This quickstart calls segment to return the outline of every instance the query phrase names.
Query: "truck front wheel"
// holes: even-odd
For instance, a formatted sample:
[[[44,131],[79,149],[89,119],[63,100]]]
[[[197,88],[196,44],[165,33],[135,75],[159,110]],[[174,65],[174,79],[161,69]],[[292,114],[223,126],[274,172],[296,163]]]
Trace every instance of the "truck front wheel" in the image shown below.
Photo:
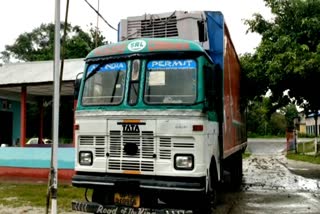
[[[212,209],[214,205],[215,198],[216,198],[215,192],[214,190],[210,190],[206,193],[205,193],[203,197],[201,197],[201,198],[198,204],[199,204],[199,208],[197,209],[195,213],[198,214],[210,214],[212,213]]]
[[[217,172],[216,168],[215,161],[213,161],[211,166],[210,169],[209,181],[208,186],[208,191],[200,198],[198,202],[199,206],[195,213],[198,214],[211,214],[212,212],[212,208],[215,206],[217,198],[217,191],[218,179]]]

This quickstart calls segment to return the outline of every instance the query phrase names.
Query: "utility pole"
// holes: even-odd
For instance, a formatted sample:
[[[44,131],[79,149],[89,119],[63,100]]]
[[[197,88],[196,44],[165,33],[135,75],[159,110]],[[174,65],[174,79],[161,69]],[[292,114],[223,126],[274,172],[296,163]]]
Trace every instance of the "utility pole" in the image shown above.
[[[55,0],[55,32],[54,36],[55,40],[54,49],[54,73],[53,78],[54,82],[54,86],[53,101],[54,99],[53,108],[53,136],[52,155],[52,159],[53,185],[51,190],[52,192],[51,196],[52,200],[51,205],[51,214],[57,214],[57,193],[58,185],[57,187],[58,181],[58,163],[57,159],[58,155],[59,129],[59,122],[60,88],[60,73],[59,69],[60,59],[60,0]]]

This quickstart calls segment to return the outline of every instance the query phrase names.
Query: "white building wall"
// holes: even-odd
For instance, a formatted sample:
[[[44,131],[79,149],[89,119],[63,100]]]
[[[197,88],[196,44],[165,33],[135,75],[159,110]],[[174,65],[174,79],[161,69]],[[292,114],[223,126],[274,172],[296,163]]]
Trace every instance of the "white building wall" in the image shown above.
[[[308,117],[305,119],[306,123],[306,133],[310,135],[315,135],[315,130],[316,130],[314,117]],[[320,114],[318,117],[317,123],[318,123],[317,125],[318,135],[319,137],[320,125]]]

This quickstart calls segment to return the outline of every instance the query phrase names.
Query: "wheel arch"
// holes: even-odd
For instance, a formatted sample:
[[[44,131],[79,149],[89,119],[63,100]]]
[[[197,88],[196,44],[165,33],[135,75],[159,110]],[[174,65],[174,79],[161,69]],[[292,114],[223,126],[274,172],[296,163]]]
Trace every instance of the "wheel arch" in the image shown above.
[[[216,184],[218,182],[220,177],[218,171],[219,173],[218,168],[218,167],[216,159],[213,155],[210,162],[210,165],[209,170],[211,178],[215,180],[213,180],[214,184]]]

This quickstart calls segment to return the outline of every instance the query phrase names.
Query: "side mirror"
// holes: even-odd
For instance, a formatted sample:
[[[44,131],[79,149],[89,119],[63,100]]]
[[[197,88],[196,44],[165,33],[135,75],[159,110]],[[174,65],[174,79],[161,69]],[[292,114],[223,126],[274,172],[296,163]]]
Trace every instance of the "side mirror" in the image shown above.
[[[77,74],[74,84],[74,99],[77,100],[78,98],[79,93],[81,84],[82,76],[83,72],[82,72],[78,74]]]
[[[198,26],[198,34],[199,42],[206,42],[208,40],[207,35],[208,31],[207,33],[206,21],[202,20],[201,20],[197,22]]]

